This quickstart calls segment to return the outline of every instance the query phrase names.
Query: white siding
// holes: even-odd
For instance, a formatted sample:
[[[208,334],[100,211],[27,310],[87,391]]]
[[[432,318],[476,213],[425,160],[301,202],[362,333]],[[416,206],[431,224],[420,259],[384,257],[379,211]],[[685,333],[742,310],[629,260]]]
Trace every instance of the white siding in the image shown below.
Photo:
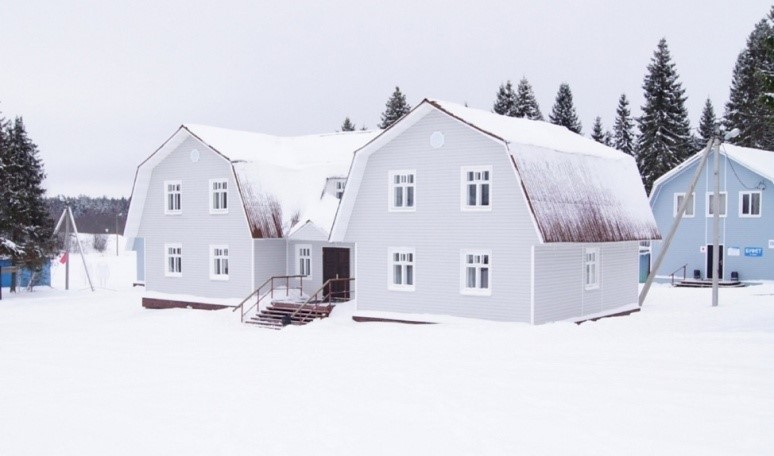
[[[280,276],[286,274],[286,250],[288,242],[283,238],[263,238],[254,240],[255,262],[255,287],[259,286],[272,276]]]
[[[530,322],[530,276],[531,246],[538,242],[536,231],[509,157],[501,143],[440,112],[432,112],[372,155],[367,164],[344,240],[357,243],[357,276],[356,286],[359,309],[415,313],[428,313],[511,321]],[[460,253],[462,249],[492,250],[491,296],[469,296],[460,294]],[[493,166],[490,212],[463,212],[460,207],[460,172],[462,166]],[[416,280],[415,292],[389,291],[387,287],[388,247],[414,247],[416,254],[415,270]],[[416,170],[416,210],[412,212],[388,212],[388,171],[402,169]],[[446,136],[443,147],[436,149],[430,146],[430,135],[438,130]]]
[[[619,243],[587,244],[547,244],[535,247],[535,289],[534,306],[535,324],[580,317],[606,311],[637,302],[638,296],[638,242],[621,242]],[[585,290],[583,253],[587,247],[599,247],[599,289]]]
[[[153,291],[207,297],[229,298],[246,296],[252,289],[251,266],[251,239],[229,162],[193,137],[189,137],[153,169],[137,236],[144,238],[146,289]],[[229,214],[209,214],[209,180],[214,178],[227,178],[229,189]],[[209,276],[209,245],[229,246],[229,281],[211,280]],[[163,182],[167,180],[182,180],[182,215],[165,215]],[[183,277],[164,277],[164,243],[181,243],[183,252],[182,265]],[[199,150],[200,159],[195,163],[190,160],[190,152],[194,149]]]

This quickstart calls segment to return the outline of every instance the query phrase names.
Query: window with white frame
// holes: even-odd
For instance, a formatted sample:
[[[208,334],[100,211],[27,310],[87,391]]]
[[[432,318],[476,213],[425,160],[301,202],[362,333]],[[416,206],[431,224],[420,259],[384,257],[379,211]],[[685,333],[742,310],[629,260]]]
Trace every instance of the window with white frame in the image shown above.
[[[686,195],[685,193],[674,193],[674,204],[673,215],[676,217],[679,211],[679,209],[685,199]],[[683,217],[689,218],[694,217],[695,213],[695,201],[694,194],[692,194],[689,200],[687,205]]]
[[[586,248],[584,254],[584,284],[586,290],[599,288],[600,280],[599,274],[600,272],[599,264],[600,260],[599,248]]]
[[[415,211],[415,189],[416,171],[412,170],[403,170],[399,171],[389,171],[389,210],[394,211]]]
[[[388,289],[400,291],[415,291],[415,276],[414,272],[415,262],[415,252],[413,248],[390,248],[388,251],[388,258],[389,274]]]
[[[179,243],[169,243],[164,245],[165,255],[165,276],[170,277],[182,277],[182,245]]]
[[[209,181],[210,187],[210,214],[223,214],[228,213],[228,179],[212,179]]]
[[[760,217],[761,213],[762,191],[743,191],[739,193],[739,217]]]
[[[180,214],[182,211],[182,181],[164,181],[165,204],[164,209],[166,214]]]
[[[462,210],[491,210],[491,184],[492,166],[477,166],[475,167],[463,167],[461,172],[462,180]]]
[[[706,201],[706,216],[709,217],[714,215],[714,192],[707,192]],[[720,209],[719,214],[721,217],[725,217],[727,213],[727,192],[719,192],[720,198],[719,197]]]
[[[210,247],[210,279],[217,280],[228,280],[229,276],[229,249],[227,245],[214,245]]]
[[[305,244],[300,244],[296,246],[296,274],[307,277],[312,277],[312,249],[311,245]]]
[[[491,295],[491,251],[487,250],[463,250],[461,256],[461,264],[462,268],[461,277],[462,281],[461,286],[461,293],[471,295]]]

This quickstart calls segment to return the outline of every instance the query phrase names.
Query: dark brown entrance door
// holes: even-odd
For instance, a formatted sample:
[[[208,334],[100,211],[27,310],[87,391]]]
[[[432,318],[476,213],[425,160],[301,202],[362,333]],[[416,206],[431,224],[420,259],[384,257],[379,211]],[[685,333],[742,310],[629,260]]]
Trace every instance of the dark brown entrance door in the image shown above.
[[[339,278],[350,278],[350,249],[346,248],[335,248],[323,247],[323,283],[330,279]],[[330,294],[333,299],[349,299],[350,285],[350,281],[333,282],[329,288],[323,291],[326,296]]]
[[[713,272],[712,268],[713,264],[714,246],[712,245],[706,245],[706,262],[707,260],[706,271],[707,271],[706,276],[710,280],[713,276]],[[723,245],[719,245],[719,279],[723,279]]]

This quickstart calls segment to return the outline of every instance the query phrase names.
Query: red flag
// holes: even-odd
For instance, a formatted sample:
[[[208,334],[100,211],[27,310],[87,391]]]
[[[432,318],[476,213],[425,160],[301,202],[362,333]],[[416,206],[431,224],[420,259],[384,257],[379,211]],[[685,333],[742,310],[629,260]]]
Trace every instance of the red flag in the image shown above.
[[[61,264],[65,264],[68,260],[68,252],[65,252],[59,260]]]

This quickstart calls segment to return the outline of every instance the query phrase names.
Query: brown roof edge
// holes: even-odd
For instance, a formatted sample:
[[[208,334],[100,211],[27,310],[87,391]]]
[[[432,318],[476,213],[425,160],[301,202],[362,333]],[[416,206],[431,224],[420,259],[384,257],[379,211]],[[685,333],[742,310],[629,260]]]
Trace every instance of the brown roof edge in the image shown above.
[[[537,215],[536,215],[533,207],[532,202],[526,187],[524,184],[524,180],[514,157],[511,153],[508,153],[515,171],[519,178],[519,182],[523,192],[535,225],[539,231],[542,241],[545,242],[546,238],[546,234],[543,229],[541,225],[537,220]]]

